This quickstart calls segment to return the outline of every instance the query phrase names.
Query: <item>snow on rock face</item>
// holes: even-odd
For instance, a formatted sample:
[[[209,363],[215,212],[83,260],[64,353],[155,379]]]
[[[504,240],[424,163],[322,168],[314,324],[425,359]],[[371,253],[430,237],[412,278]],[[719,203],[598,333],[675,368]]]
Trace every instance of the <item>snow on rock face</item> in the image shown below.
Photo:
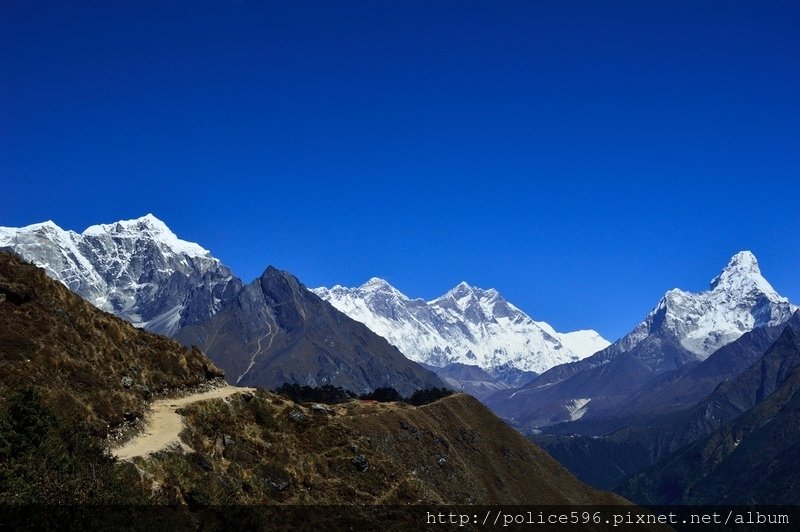
[[[581,418],[587,412],[588,406],[591,401],[591,398],[579,398],[568,401],[565,405],[565,408],[569,415],[571,421],[575,421]]]
[[[609,342],[596,331],[592,330],[579,330],[566,333],[557,333],[558,337],[563,345],[581,358],[589,356],[603,349],[609,345]]]
[[[540,373],[558,364],[578,360],[606,347],[609,343],[594,331],[580,331],[564,334],[558,333],[547,323],[535,321],[505,299],[494,289],[483,290],[462,282],[442,296],[429,302],[419,299],[411,299],[382,279],[373,278],[358,288],[348,288],[337,285],[330,289],[322,287],[312,291],[352,318],[363,323],[397,347],[412,360],[440,367],[456,362],[478,366],[487,370],[510,366],[520,370]]]
[[[83,237],[96,237],[109,239],[148,240],[153,242],[166,254],[178,254],[190,257],[199,257],[210,258],[210,252],[197,244],[181,240],[160,220],[150,213],[140,218],[108,224],[92,225],[82,232]]]
[[[21,228],[0,228],[0,247],[9,248],[27,260],[45,269],[49,276],[61,282],[99,308],[117,315],[139,326],[158,333],[171,335],[183,324],[200,320],[214,313],[241,283],[228,269],[199,245],[181,240],[158,218],[149,214],[141,218],[102,225],[93,225],[80,234],[62,229],[50,221]]]
[[[628,351],[657,329],[665,330],[677,339],[683,348],[696,355],[701,360],[706,358],[717,349],[737,339],[745,333],[757,327],[778,325],[786,321],[798,307],[790,304],[787,298],[780,296],[762,275],[756,257],[749,251],[742,251],[733,256],[720,274],[711,281],[709,290],[697,293],[675,289],[668,291],[644,321],[617,344]]]

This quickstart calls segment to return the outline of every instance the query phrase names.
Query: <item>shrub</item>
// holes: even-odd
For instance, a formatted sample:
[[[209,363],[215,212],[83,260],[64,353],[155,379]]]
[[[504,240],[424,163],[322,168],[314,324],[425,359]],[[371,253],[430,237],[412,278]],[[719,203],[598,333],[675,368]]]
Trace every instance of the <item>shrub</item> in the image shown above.
[[[340,387],[336,387],[331,385],[324,385],[320,387],[301,386],[295,383],[285,383],[273,391],[288,398],[298,403],[307,402],[314,402],[328,404],[337,404],[347,402],[355,398],[357,396],[351,392]]]
[[[391,387],[381,387],[376,389],[372,392],[367,394],[362,394],[359,398],[363,400],[371,400],[381,402],[400,402],[404,400],[398,391]]]
[[[454,391],[444,388],[439,388],[436,387],[422,390],[417,390],[405,401],[412,405],[417,406],[428,404],[442,398],[452,395]]]
[[[6,408],[0,414],[0,504],[99,504],[144,502],[144,496],[132,479],[130,464],[119,464],[102,450],[85,425],[78,420],[59,417],[46,405],[37,392],[27,389],[16,393],[9,397]]]

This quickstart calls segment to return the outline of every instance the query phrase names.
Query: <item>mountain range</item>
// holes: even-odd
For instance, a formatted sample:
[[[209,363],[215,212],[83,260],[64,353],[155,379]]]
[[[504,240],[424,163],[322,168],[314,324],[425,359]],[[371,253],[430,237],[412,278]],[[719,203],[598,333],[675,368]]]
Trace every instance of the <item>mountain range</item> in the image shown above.
[[[198,510],[207,505],[337,505],[335,514],[348,514],[367,505],[448,504],[624,504],[623,498],[588,487],[472,398],[459,393],[420,407],[399,403],[374,404],[351,400],[334,405],[304,404],[266,391],[230,387],[221,382],[222,372],[200,351],[143,330],[93,306],[32,265],[11,254],[0,251],[0,496],[0,503],[18,510],[35,505],[37,527],[63,528],[66,519],[93,528],[101,521],[107,529],[109,513],[101,505],[126,504],[113,528],[130,528],[130,519],[137,519],[137,529],[206,529],[211,525]],[[145,415],[158,397],[172,400],[197,398],[179,411],[176,430],[178,440],[155,451],[116,461],[109,454],[134,433],[158,440],[155,416]],[[148,506],[138,512],[129,505],[192,505],[192,512],[176,512],[177,527],[170,523],[170,515]],[[329,526],[333,523],[330,509],[314,514],[314,506],[306,506],[293,516],[306,524],[312,514]],[[26,512],[15,514],[4,509],[3,523],[24,528],[34,522]],[[277,285],[292,282],[284,273],[267,271]],[[206,399],[206,392],[229,388],[226,398]],[[67,515],[54,507],[42,514],[42,505],[66,505]],[[79,504],[95,504],[77,521]],[[374,529],[382,522],[377,519],[360,529]],[[321,310],[309,307],[296,307],[286,312]],[[223,518],[242,518],[233,508]]]
[[[615,410],[629,404],[633,395],[643,390],[659,376],[702,362],[715,351],[754,329],[779,325],[786,322],[797,308],[775,291],[762,275],[755,256],[748,250],[733,256],[720,274],[712,280],[709,290],[697,293],[676,289],[668,291],[641,323],[631,332],[605,349],[581,361],[555,366],[517,390],[497,392],[488,399],[489,405],[519,426],[534,429],[565,422],[586,421],[600,417],[613,417]]]
[[[283,286],[294,290],[283,300],[273,299],[277,269],[268,268],[262,277],[247,286],[202,246],[181,240],[161,221],[150,214],[137,219],[91,226],[81,233],[63,230],[50,221],[21,228],[0,227],[0,249],[9,250],[46,269],[47,273],[95,305],[150,331],[171,336],[191,345],[198,344],[227,371],[228,379],[270,387],[282,384],[281,379],[302,384],[338,384],[360,392],[370,387],[392,384],[407,392],[422,386],[445,386],[444,382],[397,357],[398,352],[436,371],[451,386],[464,388],[480,396],[523,383],[556,364],[581,359],[609,344],[593,330],[558,333],[548,323],[535,321],[502,297],[495,289],[484,290],[462,283],[434,301],[412,300],[384,281],[374,278],[358,289],[320,288],[312,291],[333,306],[318,305],[300,282],[285,276]],[[363,339],[357,353],[342,354],[341,346],[352,347],[353,343],[332,340],[345,328],[359,328],[337,314],[338,310],[368,327],[354,334]],[[476,381],[457,378],[459,364],[477,366],[487,376]],[[308,315],[319,321],[323,313],[336,328],[300,323]],[[298,311],[288,323],[278,324],[276,318],[288,316],[286,304]],[[278,342],[277,330],[287,332],[285,325],[297,333]],[[309,306],[325,311],[309,314],[304,309]],[[375,332],[387,339],[391,346],[373,337]]]
[[[291,274],[269,266],[259,278],[246,285],[201,246],[180,240],[164,223],[151,216],[88,228],[79,234],[47,222],[22,228],[0,228],[0,251],[10,251],[32,263],[95,306],[146,330],[169,336],[198,349],[185,350],[172,341],[154,336],[137,339],[133,326],[117,327],[108,313],[90,317],[92,306],[75,304],[64,289],[54,290],[18,259],[0,255],[0,308],[5,312],[2,351],[6,388],[21,383],[47,394],[46,409],[58,404],[86,422],[96,437],[141,416],[152,394],[167,394],[217,380],[224,370],[228,383],[274,389],[285,382],[312,386],[333,385],[360,393],[391,386],[406,396],[419,389],[449,386],[475,395],[587,482],[646,503],[797,502],[784,494],[795,485],[797,374],[800,363],[800,312],[764,278],[754,254],[746,250],[735,254],[703,293],[671,289],[631,332],[611,345],[593,330],[559,333],[545,322],[535,321],[496,292],[461,283],[435,300],[411,299],[382,279],[373,278],[360,287],[307,288]],[[190,408],[191,444],[209,456],[193,459],[202,468],[215,467],[215,452],[237,457],[248,478],[261,475],[256,458],[275,443],[268,438],[249,441],[245,455],[211,442],[230,413],[251,436],[262,429],[252,425],[283,414],[271,407],[254,413],[251,397],[222,417],[212,408]],[[461,396],[431,410],[432,418],[389,413],[364,438],[407,443],[406,432],[384,434],[381,423],[432,428],[452,414],[491,426],[497,425]],[[332,432],[319,432],[320,441],[358,432],[367,410],[315,409],[330,416],[355,415]],[[472,452],[489,433],[472,434],[464,424],[447,428],[458,433],[455,441],[438,434],[432,440]],[[161,482],[178,481],[186,466],[167,460],[148,473]],[[273,464],[269,479],[309,478],[304,472]],[[431,482],[468,482],[470,477],[430,475]],[[194,497],[178,487],[161,502]],[[386,444],[379,452],[406,454],[406,448]],[[247,488],[236,500],[249,500],[248,493],[264,494],[260,488]],[[282,404],[280,399],[261,394],[257,403]],[[519,477],[502,477],[502,485],[516,487]],[[413,464],[410,455],[401,460],[401,469]],[[220,501],[216,488],[203,496]],[[225,485],[241,482],[237,472]],[[52,338],[41,336],[43,322]],[[504,433],[505,441],[520,439]]]
[[[607,417],[599,416],[593,420],[584,419],[543,427],[544,433],[529,435],[531,439],[544,447],[582,479],[594,485],[611,489],[626,477],[640,472],[711,433],[755,406],[775,390],[792,366],[792,354],[787,354],[787,349],[778,345],[783,336],[800,329],[800,312],[796,312],[786,323],[778,326],[755,329],[717,351],[701,363],[663,374],[632,396],[629,402]],[[785,362],[775,364],[776,355]],[[781,371],[770,369],[783,366]]]
[[[609,343],[594,330],[585,330],[563,333],[556,332],[548,323],[534,320],[507,300],[495,289],[481,289],[462,282],[441,296],[431,301],[410,298],[381,278],[373,278],[357,288],[348,288],[337,285],[332,288],[318,287],[312,291],[352,318],[363,323],[397,347],[408,357],[429,367],[451,383],[461,385],[480,396],[486,391],[509,388],[557,365],[582,359],[606,347]],[[464,379],[466,366],[472,367],[471,375]]]
[[[8,250],[41,267],[50,275],[97,307],[112,313],[139,327],[201,347],[225,370],[227,379],[233,383],[241,382],[272,389],[286,382],[307,385],[332,384],[361,393],[389,385],[408,395],[416,389],[447,387],[445,383],[428,370],[406,358],[382,338],[312,294],[291,275],[269,267],[260,278],[247,286],[217,259],[199,245],[181,240],[160,220],[149,214],[141,218],[89,227],[80,234],[62,229],[51,221],[20,228],[0,227],[0,250]]]

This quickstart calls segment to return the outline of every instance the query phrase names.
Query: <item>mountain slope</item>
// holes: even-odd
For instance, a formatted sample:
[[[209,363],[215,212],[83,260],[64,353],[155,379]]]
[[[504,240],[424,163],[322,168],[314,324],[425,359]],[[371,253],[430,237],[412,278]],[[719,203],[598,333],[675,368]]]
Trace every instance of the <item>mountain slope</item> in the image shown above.
[[[363,323],[397,347],[411,359],[436,367],[443,367],[455,363],[475,365],[491,373],[498,368],[513,368],[524,371],[540,373],[555,365],[583,358],[607,346],[608,342],[594,331],[578,331],[564,334],[558,333],[547,323],[535,321],[505,299],[494,289],[485,290],[473,287],[463,282],[442,296],[429,302],[419,299],[411,299],[382,279],[373,278],[358,288],[333,287],[313,289],[315,293],[352,318]]]
[[[14,389],[28,388],[46,392],[45,396],[84,421],[98,434],[105,436],[108,430],[123,423],[126,418],[140,417],[151,396],[196,387],[223,374],[201,352],[185,348],[173,340],[140,331],[128,323],[98,310],[60,284],[49,279],[43,271],[8,253],[0,253],[0,381],[3,396]]]
[[[200,351],[187,349],[174,341],[139,330],[126,322],[99,310],[45,274],[44,270],[24,262],[18,256],[0,252],[0,502],[4,505],[47,504],[125,504],[146,502],[146,494],[140,490],[136,469],[115,464],[103,450],[113,438],[131,428],[131,421],[142,418],[152,397],[173,395],[220,384],[222,374]]]
[[[660,504],[799,504],[800,500],[796,487],[800,479],[797,469],[800,439],[800,331],[788,326],[779,339],[761,361],[739,378],[722,386],[703,405],[703,420],[719,427],[706,437],[677,451],[649,469],[632,477],[621,485],[619,490],[641,502]]]
[[[242,289],[234,300],[205,323],[183,327],[175,338],[187,345],[197,345],[225,370],[231,382],[243,385],[275,388],[286,382],[315,386],[331,384],[357,392],[371,391],[379,387],[393,387],[406,396],[418,389],[446,386],[438,377],[407,358],[394,347],[360,323],[351,319],[309,291],[294,276],[269,267],[259,279]]]
[[[241,288],[241,282],[223,265],[199,245],[181,240],[161,221],[149,214],[137,219],[89,227],[80,234],[62,229],[51,221],[20,228],[0,227],[0,248],[12,251],[29,261],[44,268],[51,277],[60,281],[100,309],[110,312],[152,332],[173,335],[181,326],[200,322],[212,315]]]
[[[657,402],[648,393],[637,397],[642,402],[608,420],[589,420],[548,427],[548,431],[563,436],[545,435],[530,436],[532,440],[550,452],[581,479],[594,485],[610,489],[627,476],[642,471],[682,447],[700,439],[754,407],[775,390],[800,361],[794,353],[800,349],[796,342],[797,333],[800,329],[800,312],[796,312],[784,326],[754,330],[716,352],[704,362],[692,368],[676,380],[654,386],[655,394],[667,395]],[[694,393],[688,389],[693,385],[700,389],[714,388],[692,404],[680,404],[681,398]],[[573,434],[592,434],[603,431],[608,433],[600,436],[577,436]],[[675,398],[678,404],[664,408],[670,398]]]
[[[496,392],[488,401],[495,411],[523,426],[538,427],[577,419],[572,410],[577,401],[585,404],[581,417],[592,418],[594,409],[601,409],[604,416],[614,416],[613,405],[627,403],[632,396],[660,375],[705,360],[715,350],[733,341],[754,328],[774,326],[786,322],[796,308],[786,298],[779,296],[763,277],[753,254],[746,251],[735,254],[721,273],[712,280],[710,290],[698,294],[670,289],[647,317],[633,331],[604,350],[578,362],[556,366],[517,391]]]
[[[421,407],[398,404],[299,405],[263,390],[220,394],[226,397],[196,402],[176,411],[185,419],[180,443],[146,457],[132,457],[132,462],[115,463],[101,448],[111,445],[107,430],[131,415],[140,417],[157,394],[184,395],[218,382],[220,373],[201,352],[139,329],[98,309],[16,256],[0,252],[0,501],[4,504],[129,504],[133,503],[260,504],[282,503],[351,505],[355,510],[365,503],[481,503],[618,504],[626,501],[583,484],[469,396],[458,395]],[[139,515],[128,506],[123,519],[136,518],[138,527],[164,528],[166,516],[147,505]],[[275,312],[277,323],[286,323],[287,315],[311,308],[298,299],[297,306],[287,304]],[[196,529],[201,515],[177,512],[180,527]],[[270,272],[277,284],[292,282],[284,273]],[[19,526],[30,526],[31,515],[20,512]],[[105,516],[99,506],[92,506],[88,513]],[[56,511],[53,526],[64,526]],[[305,508],[296,517],[306,518],[311,508]],[[4,521],[14,528],[14,514]],[[74,519],[76,508],[69,506],[69,516]]]
[[[687,366],[658,378],[632,396],[628,404],[616,406],[615,415],[629,419],[634,418],[651,417],[685,409],[711,394],[720,383],[736,378],[763,356],[779,337],[788,324],[800,324],[800,318],[796,312],[785,324],[767,327],[760,327],[746,333],[736,340],[724,346],[716,351],[700,364]]]
[[[625,504],[621,498],[589,488],[573,478],[566,470],[469,396],[459,394],[419,407],[393,403],[367,404],[355,401],[337,405],[298,405],[261,390],[250,396],[237,396],[228,401],[202,402],[185,409],[187,444],[196,451],[194,455],[157,455],[137,463],[157,487],[158,502],[205,501],[212,504],[231,499],[240,503],[323,504],[546,504]],[[221,443],[221,434],[228,434],[228,443]]]

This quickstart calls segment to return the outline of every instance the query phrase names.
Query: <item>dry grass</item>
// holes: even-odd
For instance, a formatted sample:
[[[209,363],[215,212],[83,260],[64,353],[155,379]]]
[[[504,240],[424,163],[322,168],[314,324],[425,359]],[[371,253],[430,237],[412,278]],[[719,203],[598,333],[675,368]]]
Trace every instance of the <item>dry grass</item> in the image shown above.
[[[395,403],[346,403],[321,412],[263,391],[198,403],[183,409],[187,426],[181,437],[195,452],[183,455],[178,449],[165,450],[147,458],[134,458],[139,480],[129,480],[158,503],[183,503],[376,504],[380,503],[581,504],[619,503],[620,499],[582,485],[557,463],[469,396],[455,395],[421,407]],[[61,285],[47,278],[43,271],[7,254],[0,253],[0,391],[4,403],[15,389],[34,389],[61,420],[76,418],[90,426],[95,436],[103,437],[126,417],[142,416],[152,396],[181,393],[218,379],[221,374],[200,351],[186,349],[173,341],[141,331],[108,314],[99,311]],[[90,467],[94,457],[78,465]],[[0,401],[0,412],[8,410]]]
[[[12,389],[31,388],[39,390],[45,400],[67,417],[73,416],[86,422],[96,436],[104,437],[109,430],[125,420],[142,415],[151,397],[173,393],[198,386],[223,374],[198,350],[189,350],[174,341],[139,330],[128,323],[95,308],[60,284],[48,278],[43,271],[7,253],[0,253],[0,389],[4,398]]]
[[[188,425],[182,436],[195,454],[166,453],[137,463],[154,487],[158,502],[318,504],[523,504],[620,504],[620,498],[591,489],[579,482],[551,458],[499,420],[474,399],[465,395],[456,395],[419,408],[399,403],[364,404],[356,401],[331,407],[331,413],[314,412],[309,405],[298,405],[286,400],[277,405],[275,395],[263,391],[197,404],[183,410]],[[303,420],[293,419],[290,412],[302,412]]]

